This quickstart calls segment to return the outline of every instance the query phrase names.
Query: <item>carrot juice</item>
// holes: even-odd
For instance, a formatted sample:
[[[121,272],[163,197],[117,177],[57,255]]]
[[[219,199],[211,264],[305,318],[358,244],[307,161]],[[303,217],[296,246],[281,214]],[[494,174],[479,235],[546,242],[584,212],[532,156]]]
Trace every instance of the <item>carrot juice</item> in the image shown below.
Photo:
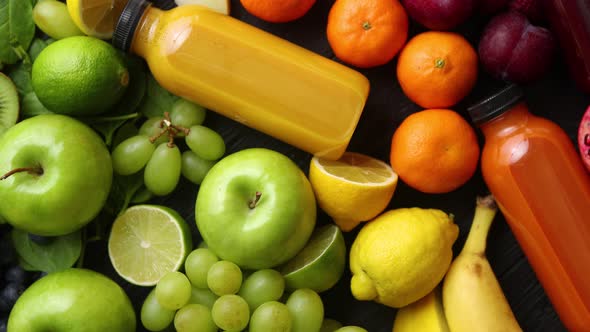
[[[496,200],[515,236],[562,321],[569,330],[575,332],[590,331],[590,283],[586,280],[590,272],[590,177],[586,172],[571,140],[557,124],[531,114],[522,99],[522,92],[515,86],[510,86],[498,94],[471,108],[470,113],[475,123],[481,127],[486,141],[482,153],[482,170],[485,181]]]
[[[318,156],[333,159],[339,158],[346,148],[356,127],[369,92],[369,81],[356,71],[227,15],[223,15],[200,6],[186,5],[165,12],[153,7],[143,0],[130,0],[117,26],[113,42],[117,46],[145,58],[153,75],[162,86],[173,93]]]

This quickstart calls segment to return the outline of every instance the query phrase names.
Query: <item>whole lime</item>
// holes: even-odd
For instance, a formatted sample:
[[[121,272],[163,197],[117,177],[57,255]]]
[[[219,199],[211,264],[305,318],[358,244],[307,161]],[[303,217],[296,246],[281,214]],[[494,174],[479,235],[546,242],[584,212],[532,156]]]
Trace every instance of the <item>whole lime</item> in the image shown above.
[[[32,86],[41,103],[51,111],[56,113],[76,116],[93,115],[105,112],[121,98],[129,82],[129,73],[122,58],[110,44],[95,38],[84,36],[77,36],[62,39],[51,44],[42,51],[34,62],[32,70]]]

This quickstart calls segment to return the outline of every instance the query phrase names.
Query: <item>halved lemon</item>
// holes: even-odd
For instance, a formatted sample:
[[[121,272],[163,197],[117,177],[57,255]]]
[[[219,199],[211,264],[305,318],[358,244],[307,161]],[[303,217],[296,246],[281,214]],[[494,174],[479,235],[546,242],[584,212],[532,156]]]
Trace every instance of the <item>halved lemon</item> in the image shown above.
[[[192,243],[191,234],[187,224],[181,216],[173,210],[162,206],[152,205],[137,205],[128,209],[115,220],[112,227],[108,243],[108,251],[111,262],[115,270],[122,278],[135,285],[144,286],[154,286],[162,276],[169,272],[179,270],[183,265],[186,257],[192,249]]]
[[[87,35],[106,40],[112,38],[113,32],[120,16],[128,0],[67,0],[67,5],[70,16],[79,29]]]
[[[397,186],[398,176],[389,165],[382,161],[359,153],[347,152],[338,160],[334,161],[315,157],[311,159],[309,177],[320,208],[330,216],[342,231],[350,231],[361,222],[373,219],[387,207]]]

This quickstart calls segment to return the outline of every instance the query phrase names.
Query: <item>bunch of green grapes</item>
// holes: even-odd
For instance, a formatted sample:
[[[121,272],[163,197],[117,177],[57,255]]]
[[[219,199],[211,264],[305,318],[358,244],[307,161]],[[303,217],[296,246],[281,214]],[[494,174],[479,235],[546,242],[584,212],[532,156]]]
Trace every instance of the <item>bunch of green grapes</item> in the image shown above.
[[[324,306],[321,298],[315,291],[308,289],[299,289],[289,294],[285,294],[285,280],[279,272],[273,269],[266,269],[245,273],[234,263],[220,259],[208,248],[197,248],[187,256],[184,267],[184,272],[171,272],[164,276],[144,301],[140,316],[143,326],[150,331],[162,331],[172,326],[179,332],[187,331],[214,332],[219,330],[228,331],[242,331],[246,329],[251,332],[285,331],[298,332],[310,332],[339,331],[362,332],[367,330],[357,327],[344,327],[337,321],[324,318]]]
[[[175,103],[170,111],[165,113],[163,117],[150,118],[143,123],[137,135],[125,139],[115,147],[112,153],[113,170],[120,175],[131,175],[143,170],[144,183],[148,191],[159,196],[170,194],[177,187],[181,174],[188,180],[199,185],[209,170],[225,152],[225,144],[222,137],[215,131],[202,125],[207,111],[202,107],[182,99]],[[175,141],[184,140],[189,149],[182,153]]]

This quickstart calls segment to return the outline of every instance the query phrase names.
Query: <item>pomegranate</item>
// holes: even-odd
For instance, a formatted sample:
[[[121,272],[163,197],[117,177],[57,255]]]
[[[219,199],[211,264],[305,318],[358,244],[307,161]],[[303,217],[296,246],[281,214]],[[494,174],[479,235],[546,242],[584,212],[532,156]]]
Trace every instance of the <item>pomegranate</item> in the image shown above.
[[[581,156],[585,166],[590,172],[590,108],[589,106],[583,117],[579,126],[578,137],[578,145]]]

